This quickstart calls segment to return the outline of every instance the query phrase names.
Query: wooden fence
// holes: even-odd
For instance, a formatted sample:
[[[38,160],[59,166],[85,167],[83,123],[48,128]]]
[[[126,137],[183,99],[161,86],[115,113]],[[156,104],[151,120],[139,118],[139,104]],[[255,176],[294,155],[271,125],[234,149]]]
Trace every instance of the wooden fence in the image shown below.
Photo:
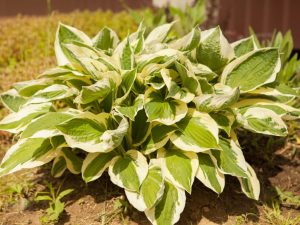
[[[218,15],[216,23],[220,24],[226,35],[229,39],[234,40],[248,35],[248,27],[251,25],[261,38],[270,38],[274,30],[274,29],[284,31],[291,29],[295,40],[295,47],[300,50],[300,27],[299,23],[300,19],[300,0],[206,0],[211,1],[218,2],[218,6],[209,10],[216,10]],[[122,2],[133,8],[138,8],[151,5],[151,0],[0,0],[0,17],[14,16],[18,14],[41,15],[49,13],[49,8],[62,12],[69,12],[78,9],[82,10],[85,9],[92,10],[101,9],[105,10],[109,9],[115,11],[119,11],[123,9]]]

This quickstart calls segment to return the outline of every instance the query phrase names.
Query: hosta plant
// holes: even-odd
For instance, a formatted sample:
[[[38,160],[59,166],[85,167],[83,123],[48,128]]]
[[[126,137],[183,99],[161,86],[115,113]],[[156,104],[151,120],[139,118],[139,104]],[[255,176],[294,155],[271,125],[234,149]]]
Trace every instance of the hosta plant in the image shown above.
[[[299,79],[300,65],[300,61],[297,53],[293,54],[294,44],[292,34],[290,30],[283,34],[280,32],[274,32],[271,40],[264,41],[260,42],[257,37],[254,31],[250,27],[250,32],[254,40],[256,45],[262,47],[277,47],[279,51],[281,60],[281,70],[277,76],[276,81],[285,84],[289,86],[299,87]]]
[[[0,122],[0,129],[17,134],[18,142],[7,151],[0,166],[1,176],[26,168],[32,168],[52,161],[52,173],[54,177],[60,177],[66,169],[75,174],[80,174],[85,182],[91,182],[97,179],[107,170],[113,183],[124,189],[129,202],[138,210],[144,211],[151,223],[161,225],[173,224],[177,222],[185,205],[186,193],[191,194],[194,180],[198,179],[208,188],[219,194],[223,191],[225,183],[225,175],[235,176],[240,182],[242,191],[250,198],[258,199],[260,190],[259,182],[252,167],[246,162],[236,134],[242,129],[266,135],[286,136],[287,128],[283,119],[293,119],[299,115],[299,110],[287,105],[290,100],[296,97],[293,92],[280,89],[280,84],[275,82],[277,74],[280,70],[280,58],[277,48],[258,48],[251,38],[230,44],[223,35],[219,27],[200,32],[198,28],[193,29],[184,37],[174,37],[170,31],[175,23],[162,25],[152,30],[148,36],[144,35],[145,28],[141,24],[136,32],[129,35],[121,41],[113,30],[105,27],[93,38],[70,26],[60,24],[56,34],[55,49],[58,66],[46,71],[35,80],[17,83],[9,90],[1,95],[2,102],[12,112]]]

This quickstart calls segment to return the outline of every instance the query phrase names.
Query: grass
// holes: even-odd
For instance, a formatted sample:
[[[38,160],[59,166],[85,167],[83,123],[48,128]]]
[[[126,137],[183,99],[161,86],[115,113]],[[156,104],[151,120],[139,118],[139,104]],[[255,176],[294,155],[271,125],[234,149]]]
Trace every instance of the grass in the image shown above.
[[[295,225],[300,224],[300,215],[294,215],[294,216],[289,212],[288,212],[284,214],[283,213],[280,207],[280,204],[278,203],[274,203],[272,208],[268,208],[267,206],[264,206],[263,213],[263,219],[261,219],[263,223],[270,225]]]
[[[118,35],[123,38],[130,32],[134,31],[137,27],[131,16],[125,12],[113,13],[109,11],[94,11],[96,12],[84,11],[82,12],[76,11],[68,14],[55,12],[47,16],[19,16],[14,18],[0,19],[0,26],[0,91],[9,89],[12,83],[19,81],[31,79],[47,68],[55,65],[54,50],[53,46],[54,42],[56,29],[59,22],[62,22],[82,30],[92,37],[104,26],[108,26],[117,31]]]

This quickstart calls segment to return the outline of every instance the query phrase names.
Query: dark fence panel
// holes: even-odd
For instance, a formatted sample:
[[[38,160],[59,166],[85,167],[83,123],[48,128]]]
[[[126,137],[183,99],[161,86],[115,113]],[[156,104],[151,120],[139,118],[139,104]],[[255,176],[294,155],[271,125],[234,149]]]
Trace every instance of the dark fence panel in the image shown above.
[[[225,32],[226,35],[229,39],[234,40],[248,35],[248,27],[252,26],[260,38],[271,38],[274,29],[279,30],[284,32],[291,28],[295,41],[295,47],[300,49],[300,27],[299,23],[300,19],[300,0],[206,0],[213,2],[219,2],[218,7],[212,8],[209,10],[217,10],[219,15],[217,21]],[[109,9],[115,11],[119,11],[123,9],[121,2],[125,3],[132,8],[138,8],[151,5],[152,0],[48,0],[50,2],[51,10],[56,10],[62,12],[69,12],[77,9],[82,10],[86,9],[91,10],[101,9],[105,10]],[[48,13],[49,8],[46,0],[0,0],[0,17],[13,16],[18,14],[33,15],[43,15]]]
[[[219,17],[218,21],[223,29],[226,31],[226,36],[233,40],[248,35],[248,27],[252,26],[260,38],[270,38],[274,30],[282,31],[284,32],[291,29],[294,39],[296,48],[300,49],[300,27],[299,23],[300,19],[300,0],[220,0],[219,7]]]
[[[151,0],[52,0],[46,1],[48,0],[0,0],[0,16],[4,17],[18,15],[16,14],[35,15],[42,15],[47,14],[50,5],[51,10],[56,10],[62,12],[68,12],[73,11],[77,9],[82,10],[95,10],[100,9],[107,10],[109,9],[115,11],[119,11],[123,9],[122,2],[131,7],[132,8],[139,8],[144,6],[148,6],[151,4]]]

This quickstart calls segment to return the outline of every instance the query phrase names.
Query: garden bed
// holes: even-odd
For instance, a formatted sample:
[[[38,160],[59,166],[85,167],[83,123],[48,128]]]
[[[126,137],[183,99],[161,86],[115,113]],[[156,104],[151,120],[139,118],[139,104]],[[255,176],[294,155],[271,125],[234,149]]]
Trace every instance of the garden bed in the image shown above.
[[[288,143],[283,146],[270,146],[275,153],[271,161],[262,158],[259,153],[259,149],[254,155],[252,151],[246,154],[246,159],[253,163],[261,184],[262,192],[259,202],[249,199],[241,192],[238,181],[235,178],[227,177],[225,189],[223,193],[218,196],[213,192],[208,189],[198,181],[194,185],[191,196],[187,195],[187,203],[184,211],[178,224],[182,225],[191,224],[199,225],[214,224],[259,224],[266,225],[270,224],[279,225],[283,224],[290,225],[295,225],[299,223],[300,219],[300,199],[296,197],[282,202],[275,189],[278,188],[285,192],[293,192],[294,196],[300,195],[300,154],[298,153],[291,159],[291,145]],[[15,183],[20,182],[24,187],[24,192],[21,197],[15,193],[13,197],[14,201],[10,202],[0,213],[0,221],[2,221],[2,225],[23,224],[39,224],[39,218],[43,215],[44,211],[48,206],[43,203],[38,203],[31,201],[26,205],[23,198],[24,194],[27,200],[32,200],[36,192],[46,190],[45,181],[51,182],[56,186],[63,182],[63,189],[72,188],[76,190],[65,199],[66,207],[59,224],[76,224],[80,225],[89,224],[135,224],[146,225],[150,224],[144,214],[131,207],[125,212],[121,209],[116,207],[121,199],[124,199],[124,191],[111,183],[108,176],[104,176],[92,183],[86,184],[77,176],[68,173],[58,180],[51,177],[49,167],[45,166],[40,169],[28,170],[24,172],[19,172],[14,178]],[[2,144],[7,145],[8,135],[2,132],[0,139]],[[0,180],[2,186],[10,187],[6,185],[6,180],[15,175],[11,175]],[[2,193],[0,199],[4,199],[5,193]],[[245,149],[245,152],[254,150]]]

